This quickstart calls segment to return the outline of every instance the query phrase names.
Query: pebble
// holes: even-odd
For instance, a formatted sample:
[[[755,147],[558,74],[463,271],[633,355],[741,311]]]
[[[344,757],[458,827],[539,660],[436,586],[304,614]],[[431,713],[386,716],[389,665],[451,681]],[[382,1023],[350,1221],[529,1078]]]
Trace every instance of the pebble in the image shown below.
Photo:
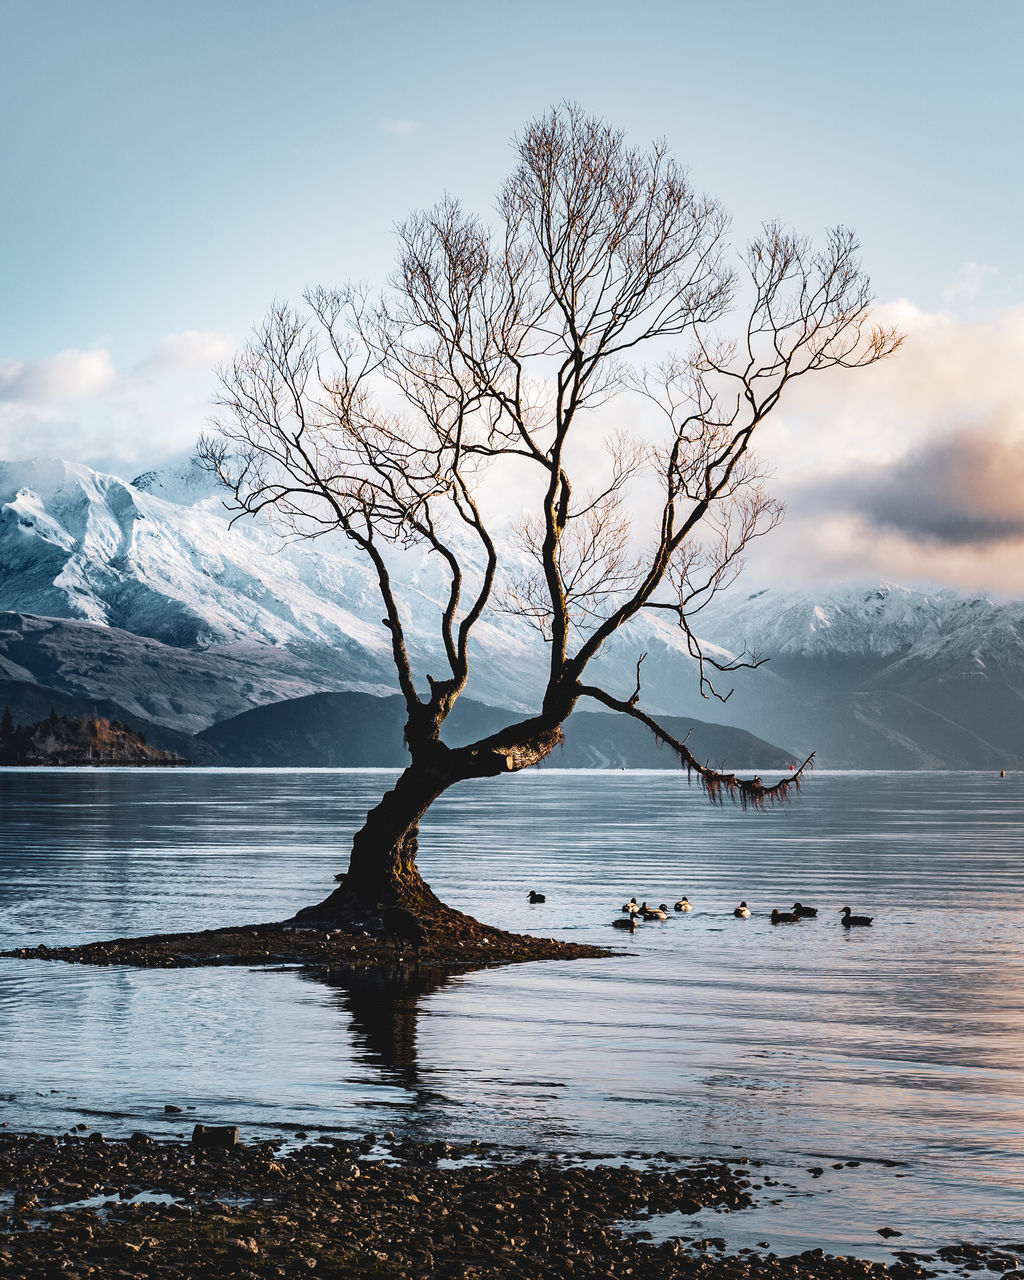
[[[752,1204],[748,1171],[724,1161],[675,1161],[671,1170],[610,1165],[580,1167],[560,1157],[517,1159],[483,1144],[374,1140],[388,1146],[386,1161],[370,1159],[366,1139],[325,1138],[281,1155],[282,1142],[243,1143],[209,1151],[186,1142],[92,1141],[78,1134],[55,1138],[0,1133],[0,1192],[16,1192],[0,1212],[0,1272],[6,1280],[49,1280],[54,1276],[129,1277],[133,1280],[188,1280],[210,1274],[230,1280],[277,1280],[312,1272],[332,1277],[384,1276],[406,1280],[549,1280],[554,1276],[594,1280],[655,1275],[661,1280],[883,1280],[933,1276],[919,1262],[936,1256],[904,1253],[889,1266],[810,1249],[791,1257],[727,1251],[726,1238],[644,1240],[620,1230],[618,1224],[713,1207],[725,1212]],[[1019,1253],[966,1244],[935,1252],[957,1266],[1001,1272],[1016,1266]],[[104,1211],[52,1209],[102,1194],[111,1199]],[[134,1200],[142,1190],[175,1197],[171,1204]]]

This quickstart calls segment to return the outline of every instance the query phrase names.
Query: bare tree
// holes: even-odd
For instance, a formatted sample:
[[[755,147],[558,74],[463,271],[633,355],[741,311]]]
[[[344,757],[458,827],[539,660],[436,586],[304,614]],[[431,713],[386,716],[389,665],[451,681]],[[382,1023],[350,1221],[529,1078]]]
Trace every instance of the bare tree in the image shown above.
[[[398,265],[382,296],[354,287],[308,292],[303,310],[276,306],[223,376],[222,414],[202,442],[201,453],[230,491],[236,512],[269,516],[282,530],[306,536],[342,530],[374,568],[407,717],[405,735],[412,761],[356,834],[343,887],[299,916],[328,921],[377,903],[400,903],[434,917],[444,910],[416,870],[418,824],[431,803],[457,781],[519,771],[545,758],[562,739],[561,726],[582,696],[643,722],[713,798],[763,805],[785,799],[799,773],[769,786],[708,768],[641,707],[640,654],[634,691],[621,697],[587,680],[587,668],[609,638],[650,609],[672,616],[700,665],[701,692],[715,695],[712,673],[758,663],[751,654],[727,663],[705,655],[691,626],[695,613],[736,573],[744,547],[779,520],[779,507],[762,489],[751,439],[788,384],[812,372],[869,365],[897,349],[898,334],[869,325],[869,290],[850,231],[834,229],[819,250],[772,224],[731,265],[726,216],[718,202],[696,193],[662,145],[632,150],[620,133],[570,105],[553,109],[517,139],[517,164],[500,193],[496,226],[488,227],[449,198],[400,225]],[[445,746],[440,730],[468,681],[473,628],[496,609],[517,613],[538,628],[546,643],[547,682],[538,712],[466,747]],[[448,591],[437,619],[447,670],[418,684],[407,649],[405,620],[393,587],[394,552],[413,543],[428,547],[444,567]],[[499,530],[489,495],[512,468],[535,484],[536,507],[514,532]],[[580,450],[618,409],[622,421],[606,442],[607,467],[598,481],[580,479]],[[630,426],[639,405],[655,405],[660,429],[646,435]],[[718,328],[729,312],[742,316],[728,341]]]

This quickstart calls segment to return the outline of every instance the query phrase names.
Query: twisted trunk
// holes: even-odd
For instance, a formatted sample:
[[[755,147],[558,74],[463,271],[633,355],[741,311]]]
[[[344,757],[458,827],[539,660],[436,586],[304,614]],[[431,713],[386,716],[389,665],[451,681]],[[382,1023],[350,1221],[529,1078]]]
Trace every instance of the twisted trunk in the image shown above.
[[[341,927],[380,913],[383,908],[399,906],[430,919],[457,914],[440,901],[420,875],[417,865],[419,823],[433,802],[455,783],[475,777],[496,776],[526,768],[544,758],[561,740],[560,722],[540,716],[464,748],[450,749],[438,739],[417,747],[414,760],[375,807],[367,812],[365,823],[353,839],[348,870],[339,887],[322,902],[298,911],[293,919],[301,923]]]
[[[348,871],[338,888],[322,902],[297,912],[295,919],[304,923],[345,924],[355,916],[384,907],[400,905],[414,911],[432,913],[443,906],[421,877],[416,865],[419,823],[433,801],[458,779],[422,767],[410,766],[373,809],[368,811],[365,823],[353,839]]]

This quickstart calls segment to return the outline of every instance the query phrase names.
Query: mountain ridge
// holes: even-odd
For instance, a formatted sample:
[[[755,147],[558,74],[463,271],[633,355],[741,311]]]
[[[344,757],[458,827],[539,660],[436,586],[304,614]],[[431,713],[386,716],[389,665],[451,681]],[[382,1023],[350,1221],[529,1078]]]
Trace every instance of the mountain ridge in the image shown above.
[[[247,520],[231,528],[208,475],[194,464],[139,474],[134,484],[78,464],[38,460],[0,464],[0,679],[33,683],[76,697],[109,699],[140,719],[189,734],[267,703],[344,689],[386,697],[397,687],[374,577],[343,538],[291,545]],[[887,583],[868,589],[734,591],[716,599],[699,616],[699,633],[724,659],[747,648],[771,659],[757,671],[740,670],[721,680],[734,694],[722,705],[701,701],[684,634],[658,614],[613,637],[592,669],[594,680],[625,699],[633,690],[637,656],[645,651],[643,705],[653,713],[705,719],[713,706],[718,722],[778,740],[833,767],[1019,767],[1024,755],[1024,601],[1005,604],[952,591],[922,592]],[[527,712],[538,704],[545,667],[540,639],[522,620],[495,613],[479,624],[469,698]],[[435,621],[442,605],[444,580],[436,559],[415,548],[401,552],[395,581],[417,679],[445,670]]]
[[[353,693],[320,693],[283,703],[269,704],[216,724],[198,735],[197,740],[212,748],[223,762],[236,766],[373,767],[404,767],[410,758],[404,744],[405,704],[400,694],[385,698]],[[645,727],[615,712],[576,710],[563,725],[564,740],[539,767],[586,768],[646,768],[679,770],[678,760],[659,745]],[[721,768],[784,770],[800,762],[790,753],[743,731],[687,719],[666,717],[666,729],[688,740],[697,757]],[[494,733],[515,718],[515,712],[460,698],[441,734],[450,747],[457,747]]]

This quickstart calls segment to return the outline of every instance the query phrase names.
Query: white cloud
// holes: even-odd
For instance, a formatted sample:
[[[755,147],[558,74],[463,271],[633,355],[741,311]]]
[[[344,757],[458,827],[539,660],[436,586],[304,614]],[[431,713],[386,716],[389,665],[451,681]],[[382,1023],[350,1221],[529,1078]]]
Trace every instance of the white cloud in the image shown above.
[[[903,456],[911,446],[969,422],[995,422],[1017,411],[1020,386],[1019,370],[1024,364],[1024,308],[1008,311],[985,323],[963,323],[946,314],[925,313],[904,300],[876,309],[875,317],[880,324],[897,326],[907,336],[904,346],[890,359],[864,370],[841,370],[809,378],[793,387],[762,434],[761,450],[783,474],[812,476],[844,470],[858,462],[887,463]]]
[[[414,135],[420,128],[419,122],[409,119],[386,119],[379,122],[377,132],[395,136],[406,137]]]
[[[225,334],[190,331],[168,335],[137,366],[118,369],[109,351],[66,351],[39,361],[0,360],[0,459],[15,459],[33,456],[60,457],[124,474],[174,458],[192,449],[210,414],[216,387],[215,366],[230,357],[235,345]]]
[[[970,261],[963,265],[948,287],[944,290],[943,299],[950,304],[974,302],[979,295],[986,280],[1000,275],[995,267]]]
[[[33,361],[7,361],[0,363],[0,399],[28,404],[86,400],[100,395],[112,388],[117,375],[110,353],[102,348],[89,351],[64,350],[51,357]]]
[[[206,373],[228,359],[237,347],[231,336],[210,331],[190,330],[169,335],[160,342],[154,350],[139,366],[140,371],[155,372],[165,371]]]

